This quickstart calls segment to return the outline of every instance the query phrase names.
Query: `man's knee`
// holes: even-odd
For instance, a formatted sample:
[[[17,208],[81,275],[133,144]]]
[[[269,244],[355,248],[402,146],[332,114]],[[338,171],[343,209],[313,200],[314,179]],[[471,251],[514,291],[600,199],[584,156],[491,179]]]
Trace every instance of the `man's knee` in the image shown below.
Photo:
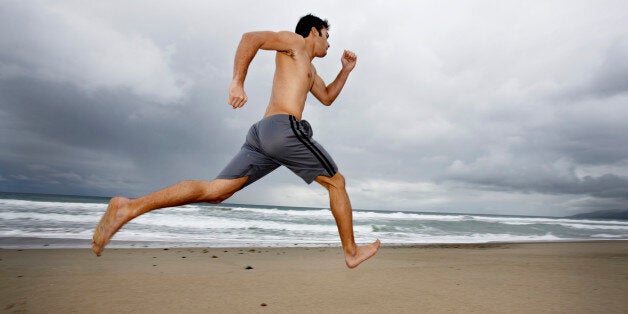
[[[204,197],[205,201],[213,204],[217,204],[222,202],[230,197],[244,186],[248,178],[249,177],[241,177],[243,178],[231,179],[216,179],[207,183],[204,190]]]
[[[223,195],[219,196],[214,196],[210,198],[207,198],[206,201],[211,204],[219,204],[221,203],[230,197],[232,195]]]
[[[333,188],[337,188],[344,189],[345,187],[345,179],[343,175],[341,173],[337,172],[336,174],[331,177],[322,176],[316,177],[316,181],[328,189]]]

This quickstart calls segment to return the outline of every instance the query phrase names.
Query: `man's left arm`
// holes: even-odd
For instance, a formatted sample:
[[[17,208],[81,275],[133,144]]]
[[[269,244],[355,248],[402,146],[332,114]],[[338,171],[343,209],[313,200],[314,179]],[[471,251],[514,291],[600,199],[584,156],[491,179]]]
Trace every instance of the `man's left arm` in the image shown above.
[[[356,65],[357,57],[352,51],[345,50],[341,59],[342,68],[334,81],[328,85],[325,85],[324,81],[316,73],[314,82],[310,91],[320,102],[327,106],[331,105],[340,93],[346,82],[350,73]]]

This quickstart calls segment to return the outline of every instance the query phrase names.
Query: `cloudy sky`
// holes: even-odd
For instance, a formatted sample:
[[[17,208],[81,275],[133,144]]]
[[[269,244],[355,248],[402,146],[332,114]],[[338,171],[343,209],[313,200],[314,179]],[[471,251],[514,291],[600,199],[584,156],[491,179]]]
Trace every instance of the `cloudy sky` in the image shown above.
[[[299,17],[310,12],[330,20],[330,50],[326,58],[313,61],[323,79],[330,83],[338,72],[343,49],[354,50],[359,62],[338,100],[329,108],[309,96],[304,116],[313,126],[316,138],[331,153],[346,179],[353,207],[367,209],[541,215],[570,215],[586,211],[628,208],[628,12],[623,1],[239,1],[227,4],[223,1],[23,1],[4,0],[0,2],[0,191],[135,197],[186,179],[212,180],[238,150],[250,125],[260,119],[268,102],[274,66],[274,53],[261,50],[251,65],[245,86],[250,100],[244,108],[234,111],[227,103],[227,90],[232,74],[233,56],[242,33],[255,30],[292,30]],[[328,206],[326,191],[315,183],[309,186],[283,167],[228,200],[232,203],[302,206]]]

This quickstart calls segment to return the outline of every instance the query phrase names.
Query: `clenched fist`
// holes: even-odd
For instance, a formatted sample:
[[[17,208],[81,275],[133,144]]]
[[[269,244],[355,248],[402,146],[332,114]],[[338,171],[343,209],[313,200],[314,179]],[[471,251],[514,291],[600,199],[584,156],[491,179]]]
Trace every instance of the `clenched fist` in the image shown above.
[[[357,57],[355,53],[351,51],[347,50],[344,50],[343,57],[342,55],[341,62],[344,70],[345,69],[351,71],[355,66],[357,61]]]
[[[229,104],[235,109],[242,107],[246,102],[247,102],[248,98],[245,92],[242,84],[235,81],[232,81],[231,85],[229,89]]]

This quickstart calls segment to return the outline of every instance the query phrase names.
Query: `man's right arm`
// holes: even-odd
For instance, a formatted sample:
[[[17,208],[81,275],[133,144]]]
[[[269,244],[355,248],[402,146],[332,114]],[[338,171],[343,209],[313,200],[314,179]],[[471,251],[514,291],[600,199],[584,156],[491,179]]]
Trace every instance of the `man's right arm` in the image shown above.
[[[286,51],[292,50],[300,42],[304,42],[303,37],[295,33],[286,31],[280,32],[275,32],[263,31],[261,32],[250,32],[243,35],[236,52],[234,63],[234,68],[233,77],[229,91],[229,103],[234,109],[242,107],[248,99],[243,87],[249,65],[259,49],[267,50]]]

